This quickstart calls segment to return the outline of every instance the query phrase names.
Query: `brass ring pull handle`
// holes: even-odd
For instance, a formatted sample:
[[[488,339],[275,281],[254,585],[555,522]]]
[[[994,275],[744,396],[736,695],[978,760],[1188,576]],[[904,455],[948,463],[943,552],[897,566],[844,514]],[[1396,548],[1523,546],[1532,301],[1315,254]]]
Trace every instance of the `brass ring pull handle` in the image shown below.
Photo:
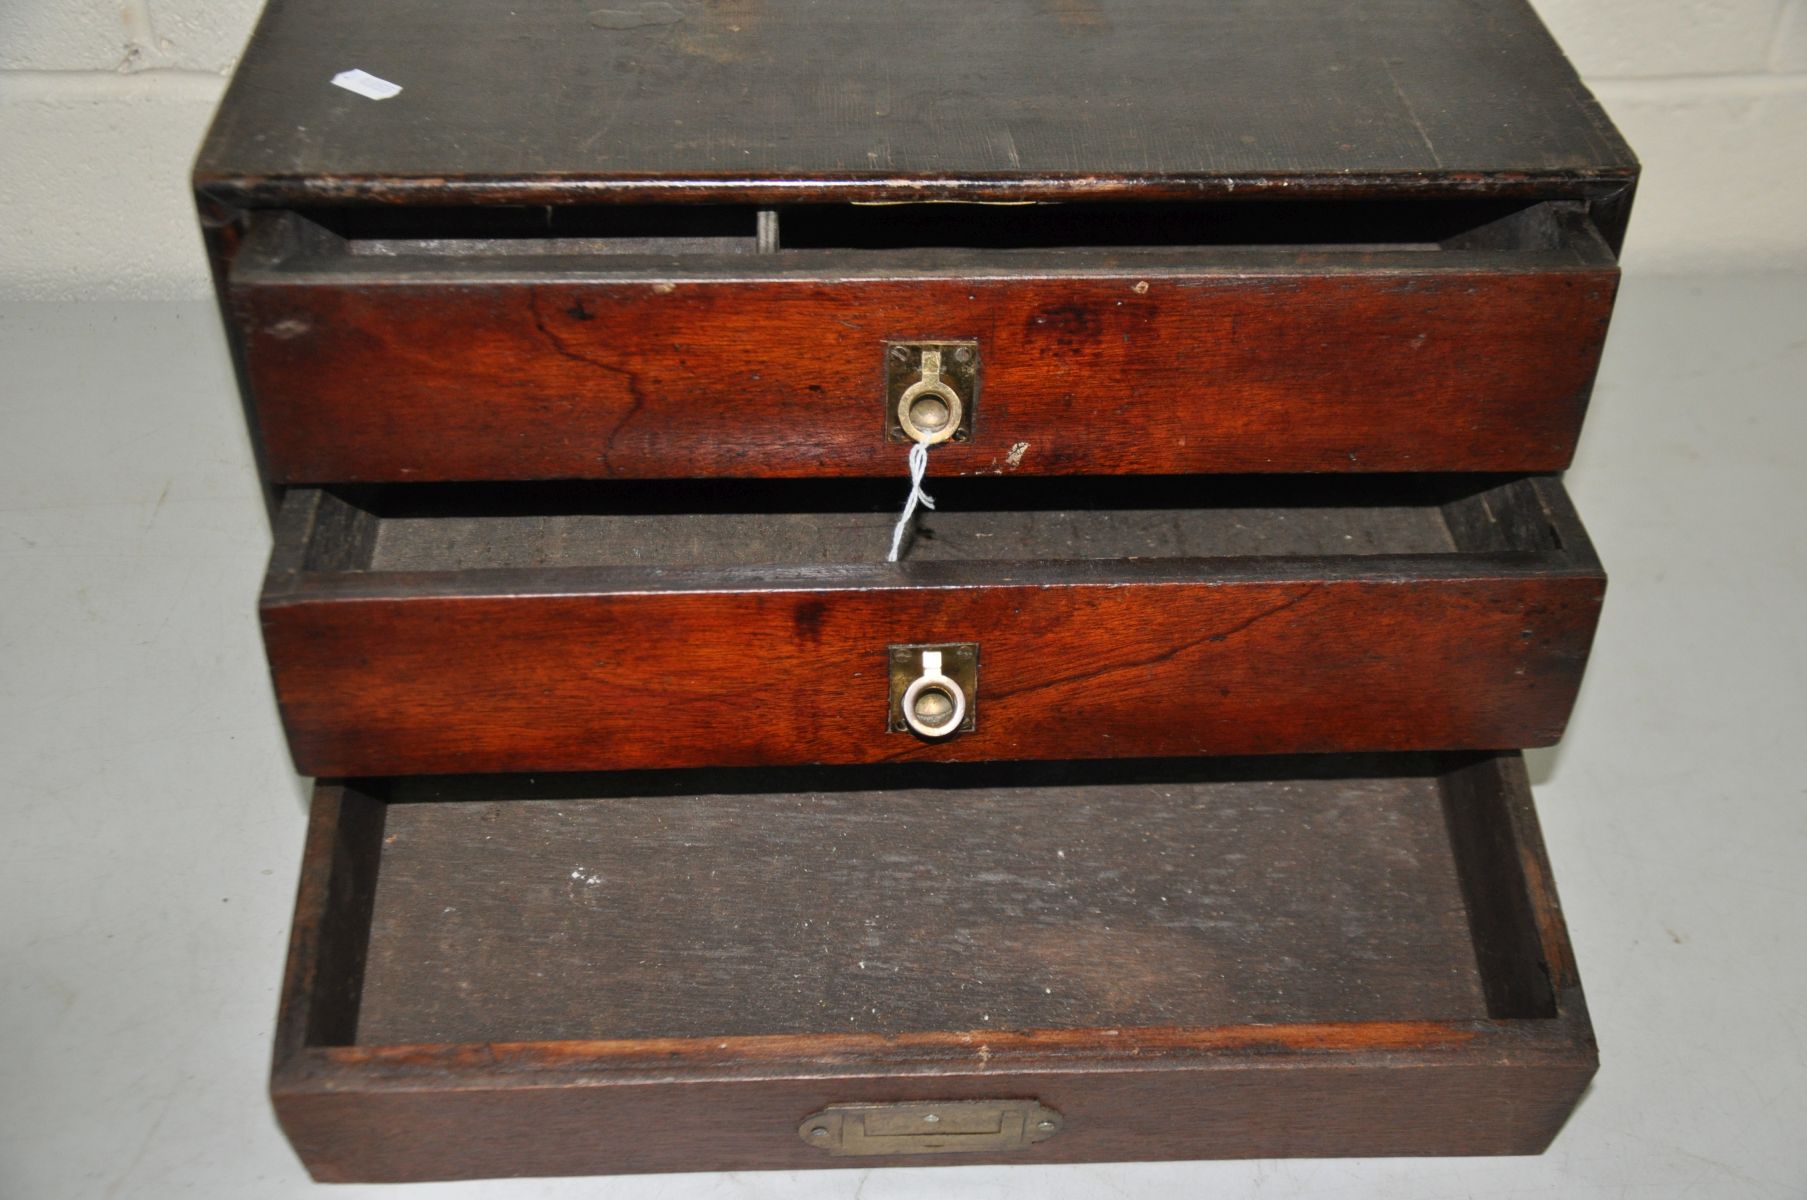
[[[911,730],[926,738],[937,739],[946,737],[958,730],[966,717],[967,699],[961,686],[943,673],[943,656],[941,651],[927,651],[922,654],[922,674],[909,685],[902,698],[902,715]]]
[[[925,445],[936,445],[953,437],[964,417],[963,403],[959,395],[943,378],[941,349],[924,349],[921,358],[921,379],[903,391],[898,401],[896,413],[899,426],[910,439]]]

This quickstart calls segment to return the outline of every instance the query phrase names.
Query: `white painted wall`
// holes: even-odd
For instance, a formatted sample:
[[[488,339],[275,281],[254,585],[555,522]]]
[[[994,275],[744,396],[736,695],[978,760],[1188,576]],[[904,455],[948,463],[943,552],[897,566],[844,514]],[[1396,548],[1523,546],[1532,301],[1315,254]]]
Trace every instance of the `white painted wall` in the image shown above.
[[[0,298],[186,298],[204,295],[208,285],[185,182],[192,155],[259,6],[259,0],[0,0]],[[1801,212],[1807,188],[1807,0],[1534,0],[1646,165],[1625,259],[1631,270],[1658,271],[1807,267],[1807,223]]]

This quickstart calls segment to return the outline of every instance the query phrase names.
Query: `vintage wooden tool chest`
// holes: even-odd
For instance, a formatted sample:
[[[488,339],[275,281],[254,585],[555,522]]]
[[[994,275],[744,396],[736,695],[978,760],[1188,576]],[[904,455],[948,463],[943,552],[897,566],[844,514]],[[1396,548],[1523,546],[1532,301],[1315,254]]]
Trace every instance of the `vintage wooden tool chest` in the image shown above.
[[[593,5],[271,0],[198,160],[194,184],[276,529],[261,619],[297,769],[317,777],[271,1086],[281,1123],[317,1179],[344,1181],[707,1169],[1247,1156],[1536,1153],[1549,1142],[1596,1068],[1593,1038],[1518,751],[1560,737],[1589,652],[1605,576],[1563,488],[1611,313],[1637,163],[1522,0],[908,0],[599,0]],[[887,558],[914,465],[931,497]]]

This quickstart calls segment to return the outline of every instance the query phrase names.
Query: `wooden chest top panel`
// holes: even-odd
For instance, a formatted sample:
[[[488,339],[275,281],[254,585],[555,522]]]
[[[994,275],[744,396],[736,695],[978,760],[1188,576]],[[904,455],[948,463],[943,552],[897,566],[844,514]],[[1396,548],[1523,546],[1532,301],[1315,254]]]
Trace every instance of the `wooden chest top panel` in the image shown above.
[[[335,0],[273,0],[253,38],[197,166],[197,183],[213,193],[276,202],[313,198],[445,199],[475,189],[527,199],[580,191],[734,190],[748,198],[871,193],[884,180],[917,197],[1020,192],[1069,196],[1127,187],[1254,191],[1276,186],[1469,188],[1558,175],[1579,184],[1634,175],[1633,157],[1526,3],[1515,0],[1295,0],[1282,6],[1257,0],[921,0],[908,4],[825,4],[796,0],[622,0],[582,6],[447,0],[425,8]],[[401,85],[398,97],[375,102],[331,85],[332,76],[354,66]]]

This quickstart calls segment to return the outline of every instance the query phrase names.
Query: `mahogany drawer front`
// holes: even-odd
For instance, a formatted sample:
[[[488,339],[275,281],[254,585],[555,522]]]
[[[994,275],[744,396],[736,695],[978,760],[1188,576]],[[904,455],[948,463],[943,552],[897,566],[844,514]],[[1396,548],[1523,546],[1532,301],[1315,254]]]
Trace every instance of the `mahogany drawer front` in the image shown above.
[[[324,222],[351,221],[343,235],[296,213],[260,212],[230,271],[227,292],[268,472],[275,483],[723,476],[852,476],[901,474],[905,448],[887,434],[885,353],[891,341],[970,340],[980,360],[968,430],[935,450],[938,473],[1553,472],[1571,460],[1618,284],[1616,259],[1579,205],[1459,211],[1471,229],[1431,204],[1399,216],[1397,201],[1383,217],[1335,218],[1352,206],[1306,205],[1263,223],[1221,204],[1190,219],[1146,217],[1162,237],[1207,236],[1221,224],[1256,223],[1252,238],[1375,237],[1375,242],[961,249],[959,226],[924,233],[955,245],[866,250],[833,244],[760,253],[753,209],[676,215],[671,237],[426,237],[447,220],[456,232],[482,215],[449,211],[400,237],[358,236],[357,213],[311,211]],[[1047,235],[1135,237],[1137,216],[1072,218]]]
[[[1538,1153],[1552,1138],[1596,1067],[1592,1033],[1519,756],[1512,754],[864,768],[406,780],[322,786],[316,793],[284,990],[272,1088],[281,1123],[316,1179],[342,1181],[702,1170],[1243,1157]],[[913,1105],[912,1118],[957,1100],[1032,1103],[1047,1128],[1009,1145],[905,1136],[880,1143],[809,1132],[839,1105]]]
[[[298,770],[320,776],[927,760],[990,760],[1548,745],[1562,733],[1586,661],[1605,579],[1560,484],[1546,477],[1495,484],[1405,479],[1328,481],[1315,491],[1296,481],[1101,481],[1052,485],[1057,501],[1175,501],[1172,507],[982,511],[988,495],[1021,500],[1030,481],[948,481],[901,564],[885,564],[891,512],[616,512],[602,501],[632,487],[549,489],[539,510],[515,488],[463,501],[459,489],[376,489],[357,506],[335,493],[296,490],[287,497],[263,605],[264,638]],[[971,648],[970,730],[936,741],[892,726],[892,648],[934,644]]]

